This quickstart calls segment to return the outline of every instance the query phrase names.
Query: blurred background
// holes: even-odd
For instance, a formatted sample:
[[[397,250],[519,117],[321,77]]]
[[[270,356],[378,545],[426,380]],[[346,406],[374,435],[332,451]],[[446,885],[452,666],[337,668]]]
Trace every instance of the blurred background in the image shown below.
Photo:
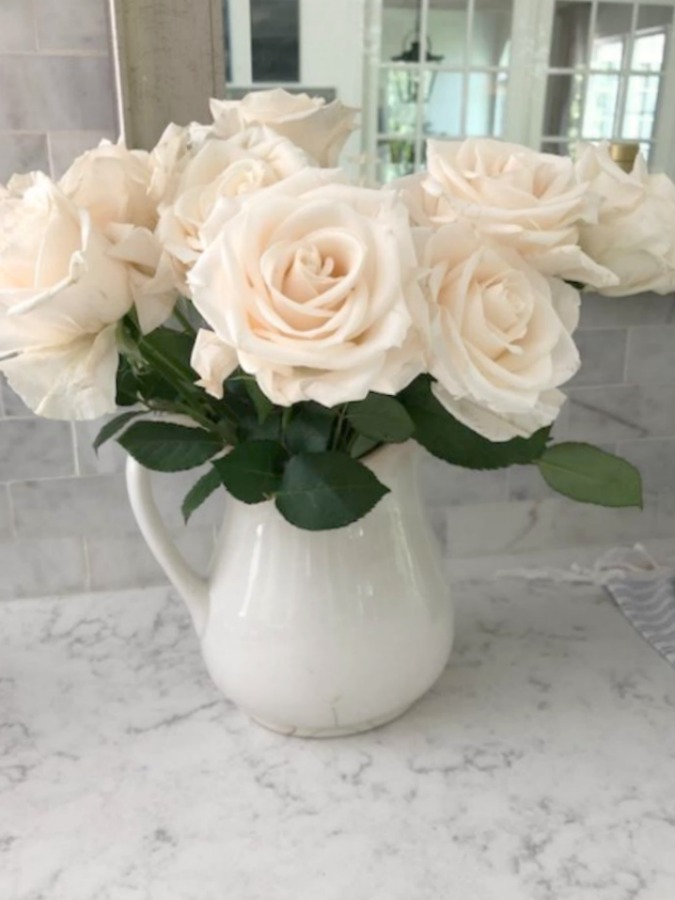
[[[339,99],[362,110],[361,127],[345,149],[344,164],[365,181],[385,181],[423,166],[425,137],[496,136],[555,153],[567,153],[580,138],[638,141],[652,169],[675,175],[675,53],[671,52],[675,1],[533,0],[229,0],[143,0],[34,0],[2,0],[0,7],[0,184],[13,173],[41,169],[59,177],[77,154],[124,130],[131,146],[149,146],[169,120],[206,119],[208,93],[238,97],[249,89],[279,85]],[[647,295],[617,300],[585,295],[578,341],[584,365],[568,389],[570,399],[554,432],[559,439],[588,440],[620,453],[641,467],[647,489],[644,512],[578,506],[549,491],[533,468],[476,474],[427,459],[424,468],[425,491],[436,529],[453,559],[497,566],[500,555],[553,558],[564,548],[577,547],[580,559],[596,557],[605,546],[675,536],[675,298]],[[138,533],[126,500],[122,452],[110,445],[94,455],[90,444],[102,423],[60,423],[35,419],[7,387],[0,388],[0,598],[146,585],[165,581]],[[186,528],[181,524],[180,501],[196,475],[156,477],[158,502],[186,555],[205,568],[224,499],[213,497]]]

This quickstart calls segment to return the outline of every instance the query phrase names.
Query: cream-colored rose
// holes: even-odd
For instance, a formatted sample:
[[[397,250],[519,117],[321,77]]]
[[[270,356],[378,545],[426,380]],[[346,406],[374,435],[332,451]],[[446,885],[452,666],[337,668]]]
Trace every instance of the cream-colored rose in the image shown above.
[[[311,156],[320,166],[335,167],[344,144],[355,127],[355,117],[359,111],[345,106],[338,100],[327,103],[322,97],[311,97],[306,94],[292,94],[282,89],[250,92],[242,101],[211,101],[211,110],[214,120],[214,131],[227,138],[238,130],[254,125],[264,125],[291,141]]]
[[[434,316],[430,372],[438,381],[436,392],[439,399],[461,422],[492,441],[504,441],[516,436],[527,436],[555,420],[565,397],[557,388],[572,377],[579,367],[579,356],[571,335],[578,322],[579,294],[560,280],[542,275],[512,251],[488,242],[465,222],[442,227],[429,237],[423,259],[430,272],[428,285]]]
[[[59,182],[59,187],[76,205],[89,211],[94,227],[105,233],[110,225],[124,223],[153,230],[157,220],[157,206],[149,192],[152,173],[149,153],[137,150],[128,150],[122,142],[115,144],[103,140],[98,147],[83,154],[75,161]]]
[[[129,266],[129,280],[141,327],[146,334],[164,322],[171,313],[178,294],[170,264],[163,257],[159,239],[153,235],[158,218],[157,200],[153,195],[152,185],[157,169],[150,155],[143,151],[128,151],[123,143],[113,144],[105,140],[97,148],[87,152],[77,159],[59,182],[59,187],[77,206],[88,211],[94,227],[105,235],[114,245],[113,256]],[[176,150],[182,139],[172,132],[173,138],[167,137],[165,149],[174,163],[179,154]]]
[[[572,160],[538,152],[525,147],[491,139],[469,139],[463,142],[427,141],[428,173],[409,177],[396,184],[409,207],[414,223],[421,225],[440,225],[462,220],[468,221],[483,234],[518,252],[542,273],[596,286],[616,283],[615,276],[583,253],[579,246],[579,224],[596,220],[597,212],[585,184],[578,181]]]
[[[191,357],[191,366],[200,375],[200,379],[196,383],[212,396],[218,399],[222,399],[224,395],[223,383],[234,371],[238,365],[236,351],[225,343],[214,333],[204,329],[200,329],[197,334]]]
[[[36,174],[10,182],[8,195],[0,199],[0,367],[12,387],[33,411],[44,417],[60,419],[90,419],[115,410],[115,381],[118,359],[115,337],[116,324],[132,306],[127,267],[111,257],[111,242],[93,227],[88,213],[76,207],[45,175]]]
[[[578,175],[601,200],[598,223],[581,229],[581,245],[585,252],[599,264],[608,268],[618,276],[618,285],[603,286],[599,292],[611,296],[623,296],[645,291],[667,294],[675,290],[675,184],[663,174],[649,175],[642,157],[638,157],[631,173],[624,172],[610,157],[608,143],[596,146],[587,145],[581,154],[577,164]]]
[[[202,230],[210,216],[217,210],[217,229],[239,208],[243,197],[277,182],[307,167],[310,159],[290,141],[265,128],[254,126],[227,140],[208,139],[184,167],[175,190],[175,200],[161,211],[157,232],[162,245],[175,262],[180,286],[184,287],[186,274],[204,250],[206,241]]]
[[[239,365],[256,378],[263,392],[274,402],[285,407],[301,400],[314,400],[328,407],[364,398],[370,390],[394,395],[408,384],[423,368],[415,322],[423,303],[406,209],[394,195],[327,181],[336,174],[317,169],[307,169],[247,199],[239,213],[229,219],[189,275],[194,304],[219,338],[236,352]]]

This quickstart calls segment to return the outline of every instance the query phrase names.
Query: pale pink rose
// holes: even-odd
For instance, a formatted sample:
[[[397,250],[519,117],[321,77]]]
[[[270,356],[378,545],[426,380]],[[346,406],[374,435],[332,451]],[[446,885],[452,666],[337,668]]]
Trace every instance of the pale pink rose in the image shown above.
[[[579,225],[596,220],[597,212],[586,184],[579,182],[572,161],[566,158],[537,152],[525,147],[491,139],[469,139],[462,142],[431,140],[426,143],[428,172],[406,178],[392,185],[400,190],[415,224],[437,226],[463,220],[469,222],[484,235],[516,251],[541,273],[596,286],[610,285],[616,282],[615,276],[583,253],[579,246]]]
[[[191,357],[191,366],[201,377],[195,384],[201,387],[209,394],[217,399],[222,399],[224,395],[223,383],[235,370],[238,364],[236,351],[224,342],[213,332],[201,328],[197,334]]]
[[[618,277],[618,284],[601,287],[600,292],[609,296],[624,296],[646,291],[668,294],[675,291],[675,184],[664,174],[649,175],[643,158],[639,155],[631,173],[624,172],[611,158],[608,143],[585,146],[577,163],[578,175],[600,199],[599,223],[581,229],[581,245],[585,252],[599,264],[608,268]]]
[[[355,127],[355,119],[358,111],[344,106],[337,100],[327,103],[322,97],[311,97],[306,94],[292,94],[282,89],[254,91],[240,101],[211,100],[211,109],[216,133],[228,138],[237,131],[252,125],[264,125],[291,141],[312,157],[321,167],[335,167],[344,144]]]
[[[157,234],[168,254],[172,257],[181,288],[185,289],[185,275],[204,250],[206,243],[203,233],[203,227],[216,210],[220,223],[236,212],[245,196],[269,186],[309,166],[309,160],[306,154],[289,141],[266,128],[254,126],[226,140],[212,139],[206,141],[184,167],[174,191],[174,201],[162,209]]]
[[[557,388],[572,377],[579,367],[579,356],[571,335],[578,324],[579,294],[561,280],[544,276],[512,251],[486,241],[465,222],[441,227],[427,239],[423,260],[429,271],[428,287],[433,313],[430,373],[439,381],[435,393],[444,406],[464,424],[493,441],[503,441],[518,436],[527,436],[555,420],[565,397]]]
[[[309,168],[246,200],[239,213],[228,220],[190,273],[189,280],[195,306],[220,339],[237,353],[238,364],[256,378],[263,392],[276,404],[287,406],[302,400],[313,400],[328,406],[364,398],[370,390],[395,395],[422,370],[423,364],[415,320],[424,305],[406,210],[393,194],[353,187],[335,181],[335,173]]]
[[[149,153],[137,150],[128,150],[122,142],[114,144],[108,141],[102,141],[99,146],[78,157],[59,181],[59,188],[78,206],[89,211],[94,227],[106,234],[109,225],[124,223],[153,230],[157,220],[157,205],[150,195],[151,168]]]
[[[115,410],[115,381],[118,359],[115,335],[116,325],[132,305],[127,266],[112,258],[110,241],[93,227],[88,213],[77,207],[47,176],[36,174],[11,181],[8,192],[0,200],[0,367],[13,388],[33,411],[46,418],[87,420]]]

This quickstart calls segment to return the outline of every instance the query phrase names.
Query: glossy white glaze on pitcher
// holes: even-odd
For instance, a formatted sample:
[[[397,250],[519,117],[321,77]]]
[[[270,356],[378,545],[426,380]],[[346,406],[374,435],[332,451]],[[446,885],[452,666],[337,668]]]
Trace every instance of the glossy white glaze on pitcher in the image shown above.
[[[414,444],[386,446],[367,460],[368,465],[391,490],[365,518],[345,528],[320,532],[301,531],[285,521],[271,502],[248,506],[228,497],[223,525],[208,582],[199,578],[181,558],[166,531],[152,499],[148,472],[130,458],[126,469],[131,506],[148,545],[187,604],[201,640],[204,659],[215,684],[231,700],[262,725],[287,734],[322,737],[349,734],[376,727],[400,715],[434,683],[448,662],[453,636],[452,608],[436,539],[429,526],[418,492]]]

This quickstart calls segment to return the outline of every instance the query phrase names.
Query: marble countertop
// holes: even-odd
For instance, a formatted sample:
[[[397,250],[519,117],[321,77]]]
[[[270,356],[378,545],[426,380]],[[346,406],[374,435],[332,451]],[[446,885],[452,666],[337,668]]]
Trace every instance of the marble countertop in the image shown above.
[[[218,695],[207,678],[184,610],[169,590],[0,603],[0,897],[6,900],[670,900],[675,896],[675,673],[646,645],[599,589],[500,581],[456,584],[458,639],[450,666],[433,691],[399,721],[369,734],[324,742],[284,738],[254,725]]]

